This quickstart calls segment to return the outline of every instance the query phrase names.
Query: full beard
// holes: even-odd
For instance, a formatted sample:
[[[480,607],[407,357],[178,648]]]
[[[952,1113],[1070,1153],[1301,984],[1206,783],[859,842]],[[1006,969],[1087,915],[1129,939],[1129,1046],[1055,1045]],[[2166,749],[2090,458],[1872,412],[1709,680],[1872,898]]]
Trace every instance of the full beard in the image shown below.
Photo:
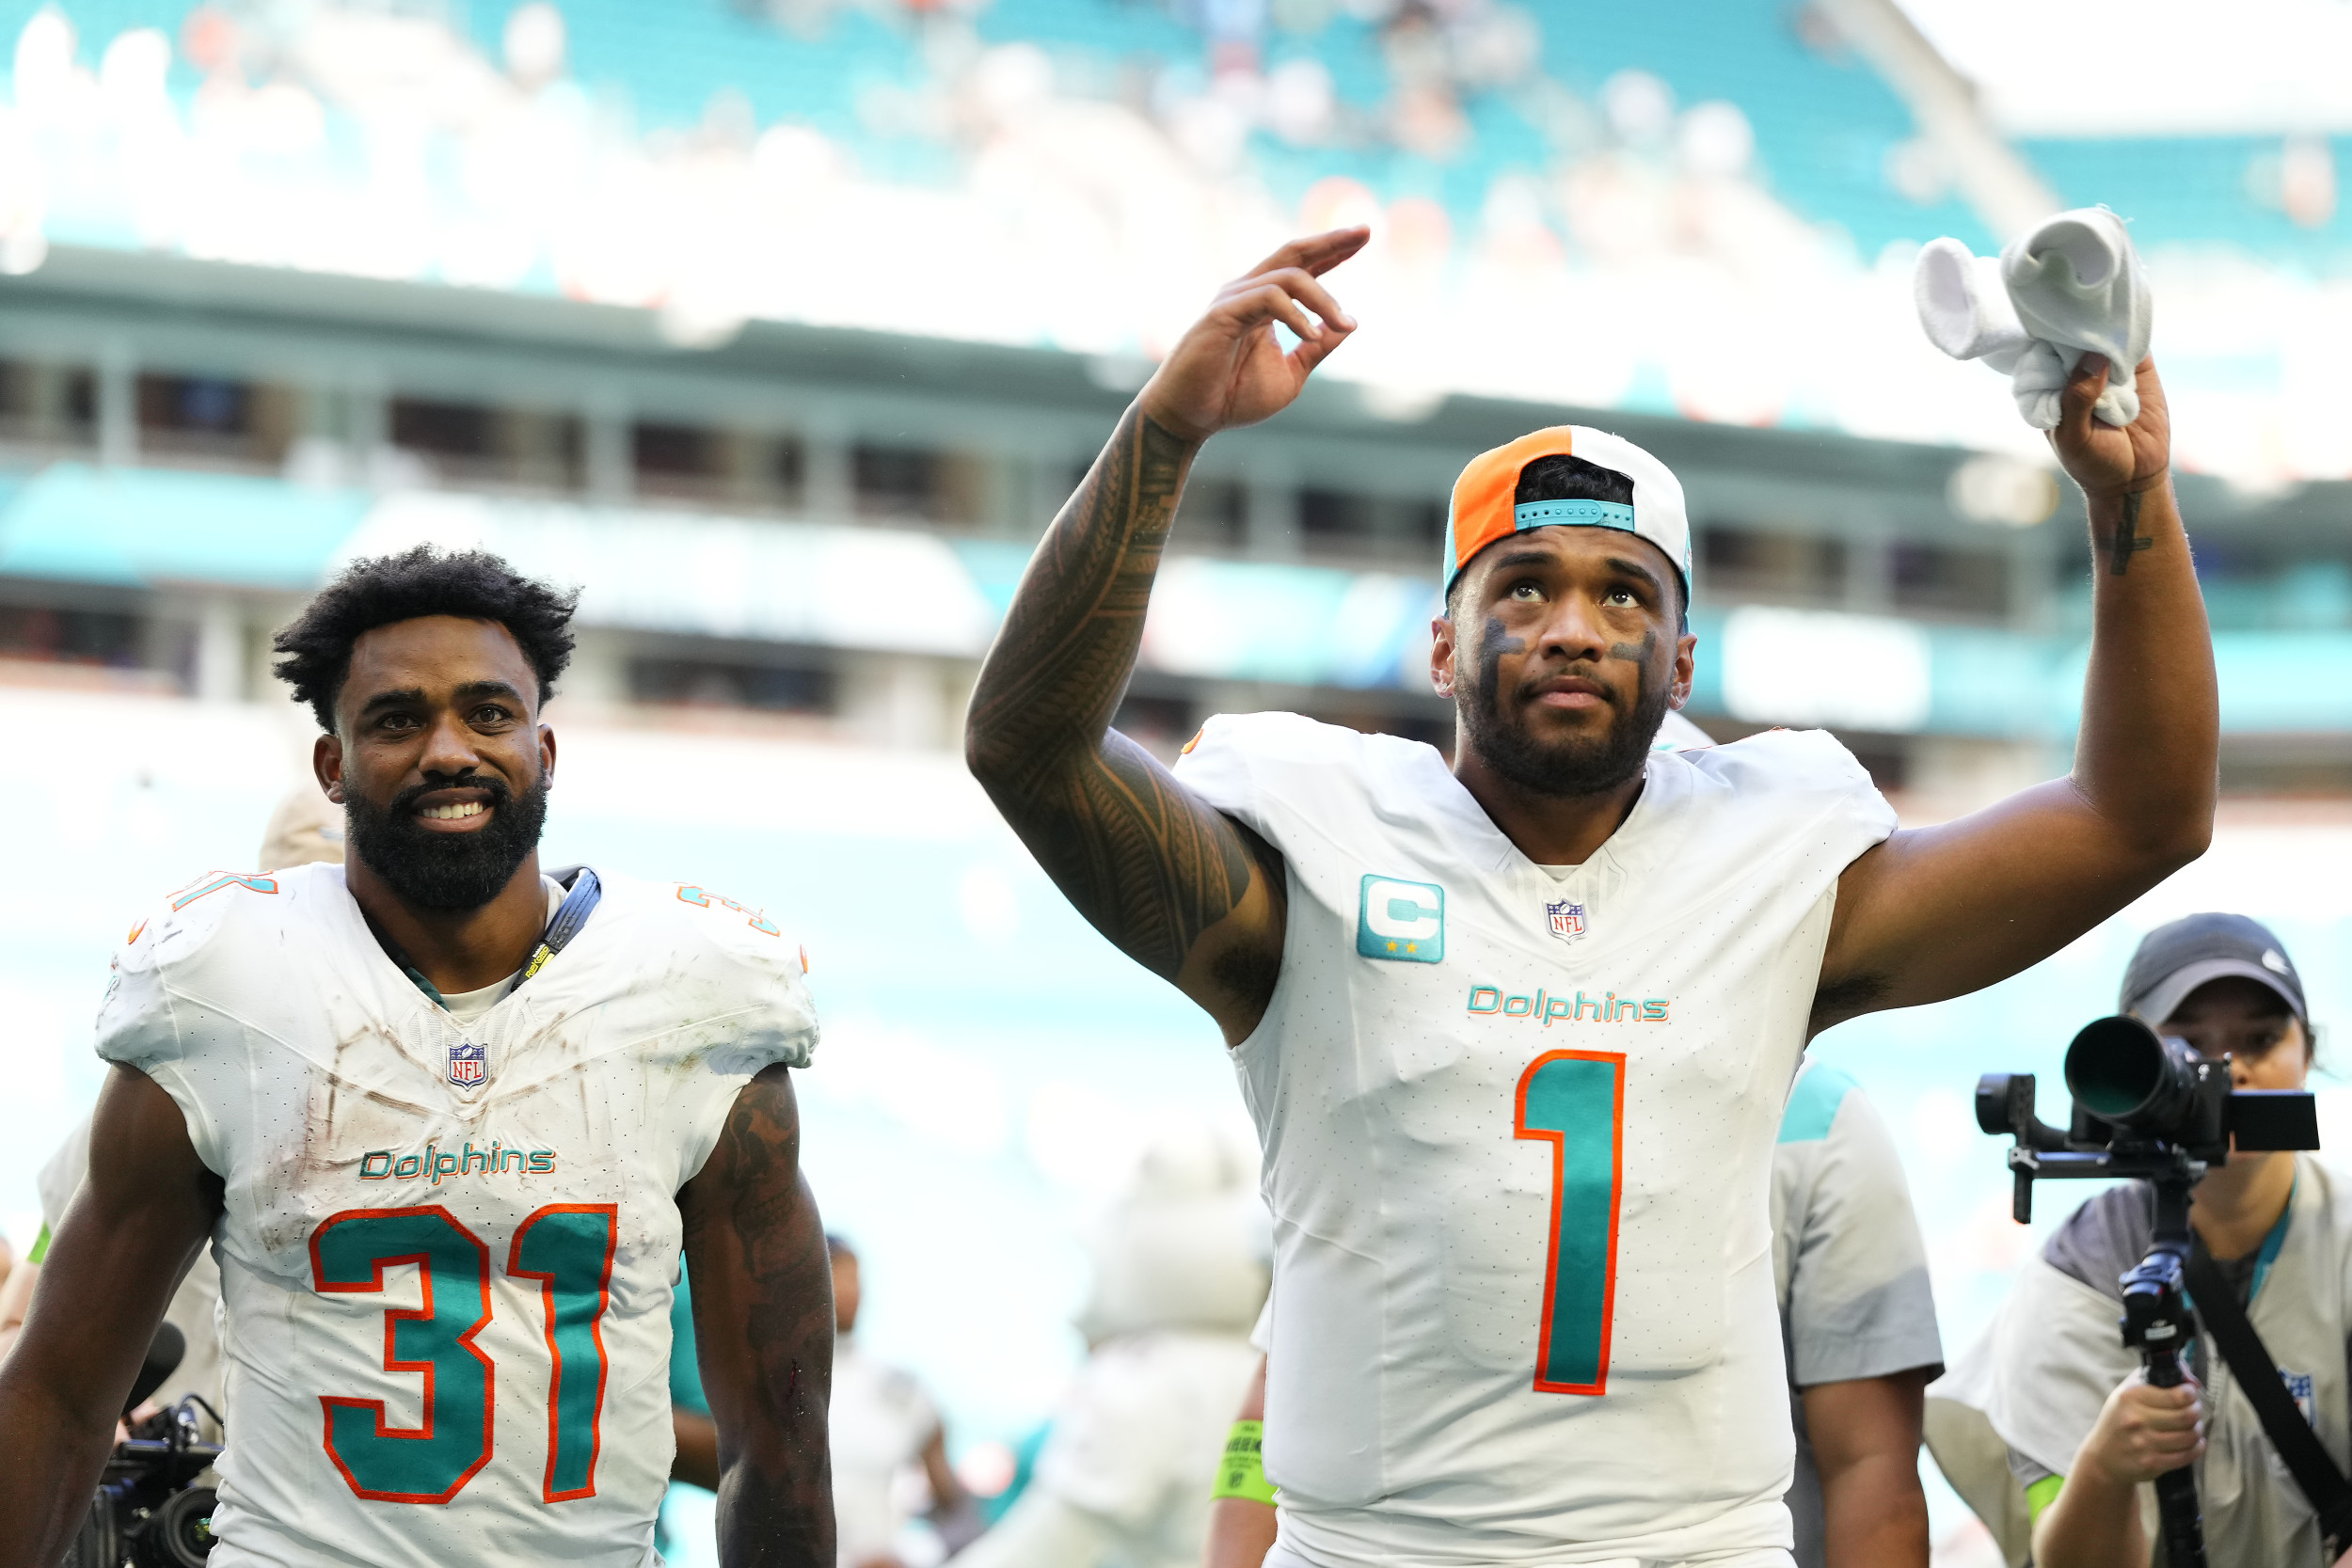
[[[1609,729],[1599,736],[1575,736],[1553,741],[1538,740],[1524,724],[1507,722],[1501,716],[1497,683],[1492,673],[1474,689],[1457,695],[1457,709],[1470,745],[1499,775],[1532,794],[1555,798],[1600,795],[1640,776],[1669,705],[1670,683],[1643,680],[1630,711],[1616,713]]]
[[[415,800],[447,784],[422,784],[403,791],[387,809],[379,810],[354,794],[345,800],[349,848],[406,902],[416,907],[439,911],[480,909],[505,888],[540,841],[547,809],[548,781],[544,774],[517,795],[497,777],[468,778],[465,784],[488,792],[491,821],[482,829],[462,834],[424,830],[415,813]]]

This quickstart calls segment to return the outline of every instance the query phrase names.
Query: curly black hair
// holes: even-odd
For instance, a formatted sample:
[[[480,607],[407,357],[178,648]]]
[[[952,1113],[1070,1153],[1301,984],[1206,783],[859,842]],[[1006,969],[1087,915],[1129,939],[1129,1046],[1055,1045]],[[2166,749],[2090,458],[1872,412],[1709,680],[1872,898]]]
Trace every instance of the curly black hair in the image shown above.
[[[358,637],[379,626],[425,616],[445,615],[499,622],[508,629],[538,676],[540,704],[547,702],[576,644],[569,626],[579,592],[562,593],[518,575],[500,557],[479,550],[443,553],[428,544],[397,554],[358,561],[317,594],[295,622],[276,635],[272,648],[281,656],[273,672],[292,686],[294,698],[310,705],[324,731],[335,733],[334,710]]]

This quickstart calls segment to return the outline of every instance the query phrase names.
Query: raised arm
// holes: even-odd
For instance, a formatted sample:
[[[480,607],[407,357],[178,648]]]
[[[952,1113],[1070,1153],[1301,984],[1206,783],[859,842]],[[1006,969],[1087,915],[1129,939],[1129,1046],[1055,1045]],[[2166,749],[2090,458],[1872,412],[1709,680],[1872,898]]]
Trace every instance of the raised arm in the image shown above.
[[[1284,895],[1279,860],[1263,843],[1184,789],[1160,763],[1109,726],[1134,666],[1159,559],[1192,457],[1211,434],[1269,418],[1295,399],[1310,373],[1355,327],[1316,279],[1355,253],[1368,236],[1359,228],[1292,243],[1228,287],[1179,342],[1131,407],[1035,554],[978,677],[967,723],[966,754],[975,775],[1049,875],[1093,925],[1136,961],[1177,985],[1216,1018],[1232,1043],[1248,1036],[1270,996],[1280,955]],[[1285,354],[1275,333],[1279,323],[1300,340]]]
[[[0,1568],[47,1568],[60,1560],[88,1511],[123,1405],[166,1307],[219,1212],[222,1186],[193,1150],[179,1105],[145,1074],[116,1065],[102,1090],[92,1123],[89,1171],[64,1216],[46,1254],[21,1338],[0,1365]]]
[[[798,1166],[800,1137],[796,1101],[787,1068],[771,1065],[739,1092],[720,1142],[702,1171],[679,1193],[701,1378],[717,1433],[718,1546],[724,1568],[834,1568],[835,1557],[827,1422],[834,1328],[830,1266],[818,1208]]]
[[[2106,384],[2106,365],[2092,356],[2065,388],[2062,423],[2050,436],[2061,463],[2086,494],[2093,562],[2093,627],[2080,732],[2073,772],[1945,826],[1901,832],[1858,859],[1841,878],[1813,1022],[1817,1029],[1866,1011],[1920,1005],[1970,991],[2018,972],[2052,953],[2202,852],[2210,838],[2217,788],[2218,709],[2211,641],[2190,552],[2169,481],[2168,407],[2152,360],[2137,367],[2141,416],[2122,430],[2094,422],[2090,407]]]

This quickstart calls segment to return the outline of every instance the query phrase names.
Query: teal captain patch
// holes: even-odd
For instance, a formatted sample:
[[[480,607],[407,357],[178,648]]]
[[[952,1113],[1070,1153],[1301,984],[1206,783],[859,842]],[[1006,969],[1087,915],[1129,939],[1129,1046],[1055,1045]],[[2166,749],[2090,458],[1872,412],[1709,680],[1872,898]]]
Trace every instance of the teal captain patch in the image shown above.
[[[1359,956],[1382,960],[1436,963],[1442,959],[1444,944],[1444,892],[1438,885],[1367,874],[1360,880],[1357,950]]]

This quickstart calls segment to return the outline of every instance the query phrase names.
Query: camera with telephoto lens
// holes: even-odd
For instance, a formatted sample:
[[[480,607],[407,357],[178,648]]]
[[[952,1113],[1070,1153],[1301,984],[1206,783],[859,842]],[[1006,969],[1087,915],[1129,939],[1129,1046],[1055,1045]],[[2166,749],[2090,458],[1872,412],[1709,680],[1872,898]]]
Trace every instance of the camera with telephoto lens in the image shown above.
[[[1978,1084],[1975,1113],[1983,1131],[2015,1139],[2006,1157],[2014,1179],[2012,1216],[2029,1224],[2035,1180],[2128,1178],[2147,1182],[2152,1205],[2150,1244],[2140,1262],[2119,1279],[2122,1342],[2140,1353],[2145,1379],[2153,1387],[2173,1387],[2185,1381],[2199,1322],[2186,1287],[2196,1244],[2190,1219],[2193,1188],[2209,1171],[2237,1154],[2319,1148],[2315,1101],[2308,1092],[2233,1090],[2229,1057],[2208,1058],[2180,1038],[2161,1035],[2136,1018],[2121,1015],[2096,1020],[2077,1032],[2064,1057],[2064,1076],[2074,1104],[2065,1131],[2043,1123],[2035,1115],[2035,1078],[2028,1074],[1986,1074]],[[2185,1465],[2153,1478],[2165,1559],[2174,1568],[2205,1568],[2201,1503],[2193,1466]]]
[[[2183,1162],[2198,1169],[2226,1163],[2233,1147],[2244,1153],[2319,1148],[2314,1097],[2303,1091],[2233,1090],[2229,1058],[2206,1058],[2183,1039],[2161,1035],[2137,1018],[2121,1015],[2095,1020],[2078,1032],[2065,1053],[2063,1073],[2074,1103],[2070,1125],[2063,1132],[2040,1121],[2034,1113],[2035,1076],[2029,1074],[1986,1073],[1976,1087],[1976,1117],[1984,1132],[2017,1138],[2009,1161],[2018,1180],[2016,1211],[2021,1223],[2029,1217],[2031,1180],[2069,1176],[2154,1175],[2154,1170],[2122,1169],[2116,1164]]]
[[[81,1528],[58,1568],[198,1568],[208,1560],[215,1541],[210,1528],[215,1498],[213,1489],[193,1483],[217,1462],[222,1448],[203,1440],[197,1413],[199,1407],[219,1422],[219,1414],[199,1396],[192,1395],[129,1428],[129,1435],[115,1446]],[[126,1404],[126,1415],[147,1400],[177,1366],[184,1352],[184,1338],[168,1322],[160,1327]]]

